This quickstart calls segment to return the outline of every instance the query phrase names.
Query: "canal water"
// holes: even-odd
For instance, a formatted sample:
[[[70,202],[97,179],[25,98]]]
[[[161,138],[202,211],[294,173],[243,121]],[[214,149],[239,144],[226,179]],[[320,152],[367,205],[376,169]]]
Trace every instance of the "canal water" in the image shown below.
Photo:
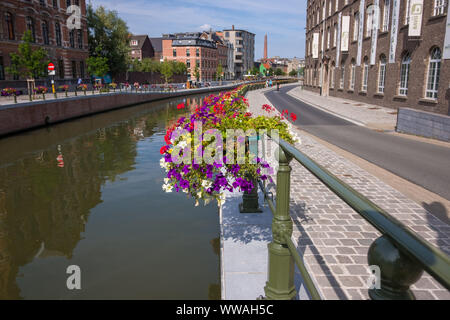
[[[166,127],[201,102],[202,96],[161,101],[113,111],[32,131],[0,140],[0,299],[220,299],[219,240],[219,221],[217,205],[194,207],[194,202],[183,194],[165,194],[161,188],[165,172],[160,167],[160,149],[163,144]],[[79,266],[81,273],[81,290],[68,290],[67,285],[67,268],[72,265]],[[177,110],[177,104],[185,102],[188,108],[184,110]]]

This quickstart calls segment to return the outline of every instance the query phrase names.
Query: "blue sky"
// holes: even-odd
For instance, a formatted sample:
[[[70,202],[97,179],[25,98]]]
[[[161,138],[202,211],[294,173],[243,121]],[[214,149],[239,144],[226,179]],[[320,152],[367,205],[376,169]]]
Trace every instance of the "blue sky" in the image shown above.
[[[263,57],[264,35],[268,33],[269,49],[269,56],[294,57],[304,57],[306,10],[306,0],[186,0],[182,1],[152,0],[90,0],[94,6],[102,5],[109,9],[118,11],[120,17],[126,21],[131,32],[135,34],[147,34],[151,37],[161,36],[162,33],[168,33],[194,31],[200,31],[204,29],[222,30],[230,27],[234,24],[236,28],[245,29],[256,34],[255,59]]]

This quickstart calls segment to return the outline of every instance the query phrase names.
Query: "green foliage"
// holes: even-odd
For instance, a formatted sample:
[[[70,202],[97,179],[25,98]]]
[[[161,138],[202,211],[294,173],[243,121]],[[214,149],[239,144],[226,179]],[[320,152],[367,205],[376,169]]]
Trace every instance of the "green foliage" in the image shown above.
[[[254,67],[250,70],[250,74],[256,76],[260,74],[260,70],[256,67]]]
[[[99,77],[103,77],[108,73],[110,69],[109,68],[108,61],[106,57],[89,57],[86,61],[89,74],[98,76]]]
[[[277,76],[281,76],[285,75],[285,74],[281,68],[277,68],[275,71],[275,75]]]
[[[166,83],[169,83],[171,80],[174,74],[174,70],[173,65],[172,63],[166,60],[161,64],[161,68],[160,71],[164,78]]]
[[[194,70],[193,74],[197,82],[198,80],[199,82],[200,75],[199,68],[196,66]]]
[[[31,31],[27,30],[24,34],[22,39],[23,43],[19,44],[18,53],[10,53],[11,62],[11,66],[6,68],[7,72],[12,75],[29,79],[32,79],[47,76],[46,70],[49,62],[47,50],[46,52],[43,48],[32,48],[31,44],[33,41]]]
[[[297,70],[292,70],[289,72],[289,76],[293,76],[291,77],[297,76]]]
[[[119,18],[117,11],[108,11],[102,6],[98,7],[95,11],[91,5],[89,5],[87,11],[87,20],[89,35],[89,51],[91,57],[99,57],[106,58],[109,67],[109,71],[114,75],[127,70],[128,56],[129,48],[128,44],[129,38],[129,32],[126,22]]]
[[[156,61],[149,58],[144,58],[141,62],[141,70],[139,71],[146,72],[160,72],[161,64],[159,61]]]
[[[216,75],[216,79],[220,79],[218,80],[222,79],[223,75],[223,68],[221,63],[219,63],[218,68],[217,66],[215,77]]]

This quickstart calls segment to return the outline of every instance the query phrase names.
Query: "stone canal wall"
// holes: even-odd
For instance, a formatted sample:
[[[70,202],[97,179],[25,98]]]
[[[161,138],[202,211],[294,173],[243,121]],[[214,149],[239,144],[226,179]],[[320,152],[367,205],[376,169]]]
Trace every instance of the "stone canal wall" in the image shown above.
[[[112,93],[100,94],[93,96],[80,96],[76,97],[45,101],[38,101],[4,106],[0,106],[0,136],[11,134],[60,122],[111,110],[159,100],[178,97],[232,89],[237,87],[239,84],[225,86],[186,90],[170,93]]]
[[[406,108],[400,108],[399,110],[397,128],[397,132],[412,134],[444,141],[450,141],[450,116],[436,114],[428,112]]]

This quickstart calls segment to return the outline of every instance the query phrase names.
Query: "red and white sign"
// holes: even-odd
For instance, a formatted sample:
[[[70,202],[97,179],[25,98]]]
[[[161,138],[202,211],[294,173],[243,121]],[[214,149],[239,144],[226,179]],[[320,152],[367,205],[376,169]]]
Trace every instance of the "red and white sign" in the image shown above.
[[[48,70],[50,71],[54,71],[55,69],[55,65],[53,63],[49,63],[48,66]]]

